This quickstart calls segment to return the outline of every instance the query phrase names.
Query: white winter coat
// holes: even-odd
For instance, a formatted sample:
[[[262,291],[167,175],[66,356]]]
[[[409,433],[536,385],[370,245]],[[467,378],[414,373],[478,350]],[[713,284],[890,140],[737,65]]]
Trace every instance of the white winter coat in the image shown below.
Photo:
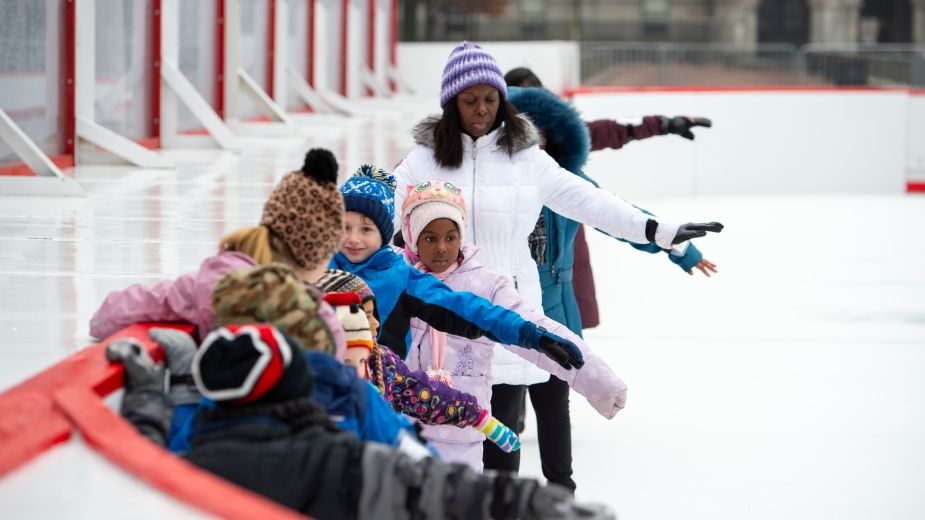
[[[406,193],[406,186],[434,179],[448,181],[461,188],[467,211],[467,240],[477,245],[483,252],[482,263],[487,267],[508,277],[529,304],[538,309],[543,308],[537,267],[529,252],[528,238],[544,205],[562,215],[635,243],[646,243],[645,224],[650,217],[625,201],[563,169],[537,145],[539,133],[524,115],[530,129],[527,139],[515,145],[515,152],[510,156],[497,142],[505,130],[503,126],[476,140],[463,133],[464,156],[460,168],[451,169],[438,166],[433,154],[434,128],[439,118],[432,116],[419,123],[412,132],[417,145],[394,171],[399,185],[396,191],[396,229],[400,229],[400,209]],[[549,375],[506,350],[498,350],[492,365],[494,384],[533,384],[547,380]]]

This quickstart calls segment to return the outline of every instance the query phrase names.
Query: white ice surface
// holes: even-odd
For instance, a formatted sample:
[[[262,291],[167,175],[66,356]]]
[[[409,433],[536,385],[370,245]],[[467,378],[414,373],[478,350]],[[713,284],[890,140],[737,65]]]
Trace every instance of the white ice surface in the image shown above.
[[[721,271],[711,279],[687,276],[665,258],[648,255],[594,232],[588,233],[603,323],[586,334],[596,352],[605,357],[630,386],[627,408],[610,422],[596,415],[580,396],[572,395],[574,463],[579,499],[609,503],[624,520],[781,518],[792,519],[925,519],[925,312],[925,198],[914,196],[740,196],[723,198],[651,199],[632,201],[652,211],[690,220],[720,220],[728,226],[723,233],[697,242]],[[393,166],[412,145],[406,131],[415,115],[349,119],[327,116],[300,116],[303,134],[290,138],[246,139],[242,154],[208,151],[168,151],[180,169],[161,171],[113,167],[79,169],[77,179],[91,194],[86,200],[1,198],[0,211],[0,391],[87,345],[87,321],[107,292],[133,282],[151,282],[194,269],[226,230],[256,223],[266,194],[287,169],[296,168],[308,146],[330,146],[339,157],[342,177],[364,160]],[[0,518],[118,517],[185,517],[193,513],[72,443],[52,450],[0,483]],[[525,435],[523,474],[541,475],[533,429]]]
[[[580,396],[572,393],[574,466],[579,498],[609,502],[624,519],[886,519],[925,519],[925,379],[925,246],[921,226],[925,221],[925,198],[913,196],[794,196],[635,200],[640,206],[695,220],[720,220],[728,226],[720,235],[697,241],[706,257],[718,264],[720,272],[712,278],[686,275],[664,258],[655,258],[594,232],[588,234],[602,318],[601,326],[586,332],[590,343],[629,384],[627,408],[611,422],[601,419]],[[526,436],[523,473],[541,476],[535,438]]]
[[[43,454],[0,481],[0,510],[4,519],[65,519],[96,520],[103,518],[136,519],[160,519],[185,520],[211,517],[152,488],[146,483],[123,471],[95,452],[87,448],[78,433],[71,440]]]

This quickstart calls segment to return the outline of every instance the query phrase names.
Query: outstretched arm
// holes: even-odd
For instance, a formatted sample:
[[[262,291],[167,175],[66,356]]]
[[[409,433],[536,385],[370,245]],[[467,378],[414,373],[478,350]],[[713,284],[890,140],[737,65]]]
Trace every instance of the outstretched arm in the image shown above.
[[[451,424],[461,428],[475,424],[483,410],[475,396],[455,389],[440,381],[432,380],[425,371],[411,369],[390,349],[377,347],[380,351],[385,391],[384,396],[396,410],[429,425]],[[371,373],[378,371],[379,367],[369,366]],[[376,362],[372,355],[369,359],[370,364]]]
[[[624,407],[627,387],[606,363],[592,352],[589,346],[579,337],[563,325],[545,316],[542,311],[534,308],[528,304],[505,278],[494,290],[492,300],[502,303],[532,321],[565,339],[574,343],[581,352],[585,363],[579,370],[567,370],[532,351],[506,346],[511,351],[565,381],[576,391],[585,397],[588,401],[601,415],[610,418]]]
[[[380,331],[379,342],[387,346],[404,358],[407,354],[405,339],[410,327],[410,319],[415,316],[438,330],[454,335],[472,339],[483,336],[498,343],[517,345],[542,352],[564,367],[580,367],[582,363],[581,354],[575,345],[523,318],[516,313],[469,292],[454,291],[431,274],[420,272],[407,265],[408,275],[406,286]]]
[[[635,140],[640,140],[659,135],[674,134],[692,140],[696,137],[690,130],[694,127],[711,127],[712,123],[710,119],[698,117],[676,116],[671,118],[660,116],[645,116],[638,122],[623,122],[607,119],[596,120],[586,123],[589,131],[591,142],[591,151],[600,150],[606,148],[619,149],[629,142]]]
[[[392,405],[395,410],[429,425],[453,425],[460,428],[471,427],[477,429],[503,450],[509,452],[520,448],[519,438],[512,430],[490,415],[487,409],[482,408],[475,397],[470,394],[457,390],[442,382],[430,379],[426,372],[410,369],[396,354],[385,348],[379,347],[381,354],[381,361],[386,386],[385,397]],[[378,367],[370,367],[372,374]]]
[[[542,202],[553,211],[573,220],[593,226],[615,237],[641,244],[653,242],[663,249],[669,249],[674,245],[698,237],[704,236],[709,232],[720,232],[723,225],[714,222],[705,224],[693,223],[684,224],[662,217],[651,216],[611,193],[598,188],[581,178],[561,168],[547,153],[534,146],[533,167],[538,180]]]

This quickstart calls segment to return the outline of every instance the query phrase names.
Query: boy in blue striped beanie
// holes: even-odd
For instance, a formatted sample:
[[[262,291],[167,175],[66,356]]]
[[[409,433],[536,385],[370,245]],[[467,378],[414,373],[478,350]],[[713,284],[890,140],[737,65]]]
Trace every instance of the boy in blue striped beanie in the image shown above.
[[[442,332],[473,339],[484,336],[495,342],[540,351],[566,368],[579,368],[584,364],[581,352],[573,343],[547,331],[510,310],[494,305],[487,300],[467,292],[455,292],[431,274],[421,272],[406,263],[401,255],[391,248],[389,241],[393,233],[395,177],[390,173],[371,165],[362,165],[341,188],[345,207],[344,223],[345,233],[338,252],[331,261],[330,267],[355,274],[366,282],[377,298],[376,309],[380,323],[379,344],[389,347],[404,360],[409,350],[411,318],[416,317]]]
[[[364,225],[374,225],[378,231],[381,242],[372,249],[377,249],[391,240],[393,232],[394,206],[394,193],[396,186],[396,179],[392,174],[373,165],[364,164],[345,182],[341,189],[344,200],[346,217],[350,217],[350,223],[345,223],[348,228]]]

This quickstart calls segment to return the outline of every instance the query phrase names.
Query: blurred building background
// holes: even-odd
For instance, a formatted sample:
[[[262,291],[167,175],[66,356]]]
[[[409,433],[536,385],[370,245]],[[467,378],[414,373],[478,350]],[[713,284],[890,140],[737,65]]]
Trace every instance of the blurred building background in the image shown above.
[[[588,85],[756,84],[925,86],[925,0],[435,0],[400,0],[399,36],[402,41],[458,41],[573,40],[581,43],[581,83]]]
[[[561,39],[591,41],[707,42],[752,45],[760,43],[787,43],[797,45],[809,43],[925,43],[925,0],[514,0],[502,1],[480,0],[401,0],[401,38],[406,41],[456,40],[466,38],[497,41],[502,40]]]

